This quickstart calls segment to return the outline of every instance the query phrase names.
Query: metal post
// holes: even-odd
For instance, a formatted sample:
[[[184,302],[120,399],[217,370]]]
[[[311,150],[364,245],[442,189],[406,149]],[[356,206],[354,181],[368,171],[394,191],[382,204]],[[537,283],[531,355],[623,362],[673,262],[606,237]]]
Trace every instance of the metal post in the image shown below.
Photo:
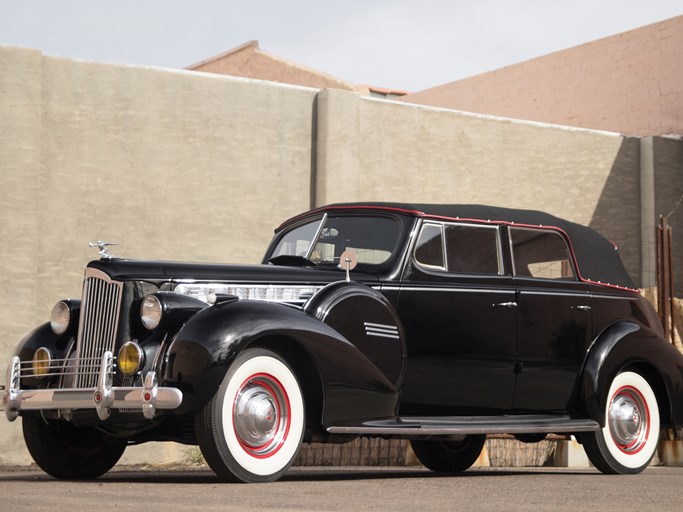
[[[659,314],[665,333],[665,337],[674,343],[674,321],[673,317],[674,307],[673,273],[672,234],[672,230],[667,221],[668,218],[660,215],[660,221],[657,230],[657,276],[658,310]]]

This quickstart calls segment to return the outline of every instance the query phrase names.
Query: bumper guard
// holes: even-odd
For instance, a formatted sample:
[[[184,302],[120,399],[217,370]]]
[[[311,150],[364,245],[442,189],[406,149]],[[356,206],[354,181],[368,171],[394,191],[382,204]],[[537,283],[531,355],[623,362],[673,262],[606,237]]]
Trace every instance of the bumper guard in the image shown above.
[[[140,409],[146,418],[152,419],[157,409],[175,409],[182,403],[182,392],[176,388],[158,386],[155,371],[146,373],[142,387],[113,387],[111,376],[113,372],[113,353],[108,351],[103,355],[100,367],[97,387],[89,388],[20,389],[21,364],[18,356],[12,358],[7,370],[5,390],[2,395],[2,406],[9,421],[14,421],[21,411],[33,410],[84,409],[96,409],[100,419],[104,421],[109,417],[112,409]]]

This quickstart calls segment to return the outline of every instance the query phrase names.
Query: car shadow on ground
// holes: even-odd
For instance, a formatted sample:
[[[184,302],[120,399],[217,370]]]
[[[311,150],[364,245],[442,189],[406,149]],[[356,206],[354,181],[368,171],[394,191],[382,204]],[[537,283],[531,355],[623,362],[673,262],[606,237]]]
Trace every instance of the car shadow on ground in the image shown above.
[[[435,473],[424,468],[382,467],[299,467],[289,470],[278,482],[298,482],[315,481],[322,482],[374,480],[385,479],[427,479],[460,478],[490,478],[511,476],[552,474],[557,475],[599,475],[597,471],[592,469],[542,468],[477,468],[459,473]],[[206,484],[222,483],[219,479],[209,468],[203,467],[184,469],[143,468],[117,468],[97,479],[88,482],[179,484],[185,483]],[[0,469],[0,482],[19,481],[56,481],[58,480],[36,468],[16,468],[8,471]]]

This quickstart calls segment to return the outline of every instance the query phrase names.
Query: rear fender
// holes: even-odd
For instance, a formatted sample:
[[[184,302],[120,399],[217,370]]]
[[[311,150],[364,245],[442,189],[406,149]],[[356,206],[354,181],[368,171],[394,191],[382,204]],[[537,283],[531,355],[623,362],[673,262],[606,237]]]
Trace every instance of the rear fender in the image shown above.
[[[166,384],[179,387],[184,396],[182,405],[175,412],[185,414],[198,410],[214,396],[235,356],[248,346],[257,346],[259,342],[267,340],[272,348],[274,339],[279,343],[293,343],[305,351],[315,366],[309,370],[318,373],[322,387],[323,405],[323,426],[369,418],[374,419],[393,417],[397,402],[397,392],[395,387],[380,370],[359,350],[334,329],[299,309],[281,304],[246,300],[220,303],[199,312],[190,319],[178,333],[169,348],[165,377]]]
[[[605,406],[610,385],[615,376],[625,368],[630,367],[644,374],[657,395],[663,422],[669,422],[673,426],[683,426],[683,354],[651,329],[629,321],[619,321],[603,331],[591,346],[583,371],[581,385],[585,414],[599,422],[603,427],[605,423]]]

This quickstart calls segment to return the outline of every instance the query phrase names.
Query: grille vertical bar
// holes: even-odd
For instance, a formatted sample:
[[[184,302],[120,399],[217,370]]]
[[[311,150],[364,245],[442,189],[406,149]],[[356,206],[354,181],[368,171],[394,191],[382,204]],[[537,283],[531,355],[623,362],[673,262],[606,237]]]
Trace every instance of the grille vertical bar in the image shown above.
[[[123,283],[112,281],[105,273],[88,267],[85,274],[77,344],[77,375],[76,388],[89,388],[97,386],[98,374],[102,356],[106,350],[114,352],[119,318]]]

